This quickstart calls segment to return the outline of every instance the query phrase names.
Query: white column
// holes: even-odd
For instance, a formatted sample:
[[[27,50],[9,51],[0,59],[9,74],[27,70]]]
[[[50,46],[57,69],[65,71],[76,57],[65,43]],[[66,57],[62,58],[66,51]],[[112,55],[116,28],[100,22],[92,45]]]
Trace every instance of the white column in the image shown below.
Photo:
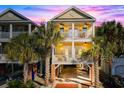
[[[12,24],[9,25],[10,29],[10,38],[12,38],[12,34],[13,26]]]
[[[28,31],[30,35],[31,33],[31,24],[28,24]]]
[[[95,36],[95,23],[92,23],[92,32],[94,38]]]
[[[75,31],[74,27],[74,23],[72,23],[72,58],[75,59],[75,52],[74,39],[74,31],[75,33],[74,29]]]

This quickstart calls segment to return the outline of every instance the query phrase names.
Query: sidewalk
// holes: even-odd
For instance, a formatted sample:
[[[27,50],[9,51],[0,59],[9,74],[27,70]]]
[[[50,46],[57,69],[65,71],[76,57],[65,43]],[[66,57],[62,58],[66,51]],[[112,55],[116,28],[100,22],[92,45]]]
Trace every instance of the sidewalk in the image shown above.
[[[7,88],[8,87],[7,84],[4,84],[0,86],[0,88]]]

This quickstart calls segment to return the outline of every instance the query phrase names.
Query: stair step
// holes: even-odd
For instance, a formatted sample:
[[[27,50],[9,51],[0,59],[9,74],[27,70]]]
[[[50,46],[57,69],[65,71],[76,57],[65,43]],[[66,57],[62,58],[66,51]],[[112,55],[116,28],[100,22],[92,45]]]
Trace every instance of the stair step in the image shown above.
[[[45,81],[41,78],[37,76],[36,76],[34,81],[39,84],[44,85],[45,85]]]
[[[42,84],[36,81],[33,82],[35,86],[36,85],[39,89],[41,85],[42,87],[43,85]]]
[[[81,84],[88,85],[88,86],[91,85],[91,82],[90,82],[83,80],[75,78],[68,78],[68,80]]]
[[[91,79],[80,76],[77,76],[77,78],[83,80],[91,82]]]

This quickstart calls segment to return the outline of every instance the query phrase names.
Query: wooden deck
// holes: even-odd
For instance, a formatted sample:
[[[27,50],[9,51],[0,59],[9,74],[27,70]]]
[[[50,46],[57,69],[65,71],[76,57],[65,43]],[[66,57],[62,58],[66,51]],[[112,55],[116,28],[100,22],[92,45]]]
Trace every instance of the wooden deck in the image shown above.
[[[81,84],[80,84],[73,82],[63,82],[55,81],[53,84],[52,88],[81,88]]]

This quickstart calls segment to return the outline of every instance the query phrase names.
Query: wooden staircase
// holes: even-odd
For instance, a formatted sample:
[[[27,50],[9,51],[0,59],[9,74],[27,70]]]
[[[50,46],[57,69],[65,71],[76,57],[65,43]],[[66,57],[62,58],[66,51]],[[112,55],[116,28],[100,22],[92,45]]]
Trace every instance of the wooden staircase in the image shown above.
[[[66,79],[67,81],[74,82],[79,84],[88,86],[88,87],[92,86],[92,83],[90,79],[80,76],[76,77],[78,78],[68,78]]]

